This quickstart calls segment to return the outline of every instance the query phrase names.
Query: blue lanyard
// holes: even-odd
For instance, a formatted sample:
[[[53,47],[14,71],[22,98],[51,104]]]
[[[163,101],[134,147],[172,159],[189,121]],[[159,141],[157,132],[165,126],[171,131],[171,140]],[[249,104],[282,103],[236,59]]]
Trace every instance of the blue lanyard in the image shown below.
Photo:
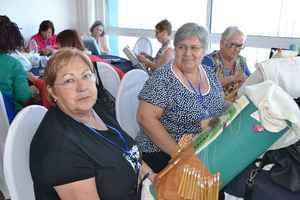
[[[118,138],[122,141],[123,145],[123,147],[118,145],[118,144],[105,137],[105,136],[101,134],[93,128],[92,128],[88,126],[87,126],[97,137],[101,137],[103,139],[107,142],[113,145],[114,146],[119,147],[117,148],[121,149],[122,153],[126,153],[124,154],[129,155],[130,150],[128,146],[128,142],[127,141],[121,133],[120,131],[115,128],[110,126],[106,124],[106,126],[110,129],[115,133],[117,134]]]
[[[126,140],[121,132],[115,128],[106,124],[105,125],[115,133],[116,133],[118,137],[119,137],[123,144],[123,146],[121,146],[107,138],[103,135],[98,132],[97,130],[86,125],[97,137],[101,137],[103,139],[107,142],[120,149],[122,153],[122,155],[130,164],[136,172],[138,175],[141,165],[141,163],[138,158],[134,157],[132,149],[129,148],[127,140]],[[131,164],[134,163],[133,165]]]
[[[193,83],[189,80],[187,80],[189,84],[189,85],[196,94],[197,95],[197,99],[199,104],[204,110],[206,115],[207,115],[208,117],[209,113],[206,106],[205,107],[203,97],[201,93],[200,84],[199,85],[198,92],[196,89],[192,84]]]
[[[192,90],[196,93],[198,101],[200,104],[200,105],[203,104],[203,97],[201,93],[200,84],[197,92],[196,88],[192,85],[192,83],[189,79],[188,82],[191,89],[192,87]]]

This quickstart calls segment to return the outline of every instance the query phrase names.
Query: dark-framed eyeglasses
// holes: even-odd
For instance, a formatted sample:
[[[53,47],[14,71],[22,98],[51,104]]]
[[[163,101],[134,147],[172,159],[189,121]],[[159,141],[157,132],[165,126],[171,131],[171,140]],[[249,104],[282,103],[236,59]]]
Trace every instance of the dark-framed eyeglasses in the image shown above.
[[[227,43],[226,43],[228,48],[233,48],[241,50],[245,48],[245,44],[244,43],[240,44],[227,41]]]

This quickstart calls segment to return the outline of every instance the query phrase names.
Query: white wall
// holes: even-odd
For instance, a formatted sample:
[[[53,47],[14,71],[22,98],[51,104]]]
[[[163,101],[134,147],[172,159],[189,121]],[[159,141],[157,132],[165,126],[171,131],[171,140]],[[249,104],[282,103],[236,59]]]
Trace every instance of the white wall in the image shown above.
[[[76,0],[51,0],[47,1],[43,0],[0,0],[0,15],[6,15],[20,27],[23,35],[26,40],[30,38],[33,34],[37,33],[39,28],[39,24],[44,20],[51,20],[54,24],[56,33],[68,28],[77,28],[77,21]]]

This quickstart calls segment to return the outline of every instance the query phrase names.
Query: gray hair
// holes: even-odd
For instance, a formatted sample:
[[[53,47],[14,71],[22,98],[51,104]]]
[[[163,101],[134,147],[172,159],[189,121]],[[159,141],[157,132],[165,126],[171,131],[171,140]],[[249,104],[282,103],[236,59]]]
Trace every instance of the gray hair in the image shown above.
[[[232,34],[233,36],[236,32],[237,33],[243,36],[244,38],[244,42],[246,39],[246,35],[238,28],[240,27],[234,26],[230,26],[226,28],[224,32],[223,32],[221,36],[221,40],[226,40],[232,37]]]
[[[175,48],[176,46],[180,41],[184,40],[189,37],[197,37],[202,44],[205,51],[207,50],[208,46],[208,33],[206,29],[202,26],[197,25],[199,24],[193,23],[187,23],[183,25],[176,31],[174,39],[174,44]]]

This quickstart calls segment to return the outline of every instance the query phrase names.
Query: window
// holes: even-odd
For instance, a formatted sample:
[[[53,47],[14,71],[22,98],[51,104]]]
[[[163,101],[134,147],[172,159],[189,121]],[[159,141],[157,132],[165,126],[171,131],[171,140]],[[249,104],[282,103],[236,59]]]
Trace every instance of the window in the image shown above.
[[[187,22],[195,22],[208,28],[210,33],[211,43],[211,49],[218,49],[220,36],[226,27],[234,25],[240,27],[247,35],[246,49],[243,50],[241,54],[246,56],[249,67],[254,71],[254,64],[268,58],[270,47],[289,48],[290,44],[300,44],[300,20],[298,20],[298,11],[300,7],[300,1],[294,0],[246,0],[242,1],[238,0],[187,0],[183,1],[165,0],[103,0],[106,4],[107,11],[106,20],[108,27],[108,31],[110,38],[110,42],[113,53],[123,56],[122,48],[126,45],[133,47],[138,37],[142,36],[151,38],[154,55],[160,45],[154,37],[154,25],[163,19],[167,19],[171,21],[174,31],[183,24]]]
[[[154,37],[154,28],[157,23],[163,19],[167,19],[171,22],[173,31],[180,27],[183,24],[187,22],[195,22],[204,26],[206,26],[207,5],[207,0],[196,1],[192,0],[185,0],[183,5],[182,1],[166,0],[154,0],[150,1],[136,0],[111,0],[107,1],[106,0],[108,12],[107,18],[108,26],[108,32],[111,33],[110,38],[110,45],[113,53],[123,56],[122,49],[127,45],[133,47],[137,38],[143,36],[150,37],[153,47],[154,55],[160,46]],[[144,35],[146,31],[148,33],[145,35]]]
[[[224,31],[226,27],[233,25],[239,26],[247,35],[279,36],[280,37],[300,37],[300,21],[298,20],[298,16],[300,4],[300,1],[290,0],[274,0],[270,1],[256,0],[247,1],[233,0],[213,0],[212,17],[212,32],[216,33],[220,33]]]
[[[164,19],[168,19],[172,24],[174,31],[183,24],[187,22],[195,22],[199,24],[206,25],[206,20],[207,0],[200,0],[196,1],[192,0],[179,1],[169,0],[153,0],[149,1],[135,0],[118,0],[118,26],[121,27],[131,28],[146,29],[154,29],[155,24]]]

